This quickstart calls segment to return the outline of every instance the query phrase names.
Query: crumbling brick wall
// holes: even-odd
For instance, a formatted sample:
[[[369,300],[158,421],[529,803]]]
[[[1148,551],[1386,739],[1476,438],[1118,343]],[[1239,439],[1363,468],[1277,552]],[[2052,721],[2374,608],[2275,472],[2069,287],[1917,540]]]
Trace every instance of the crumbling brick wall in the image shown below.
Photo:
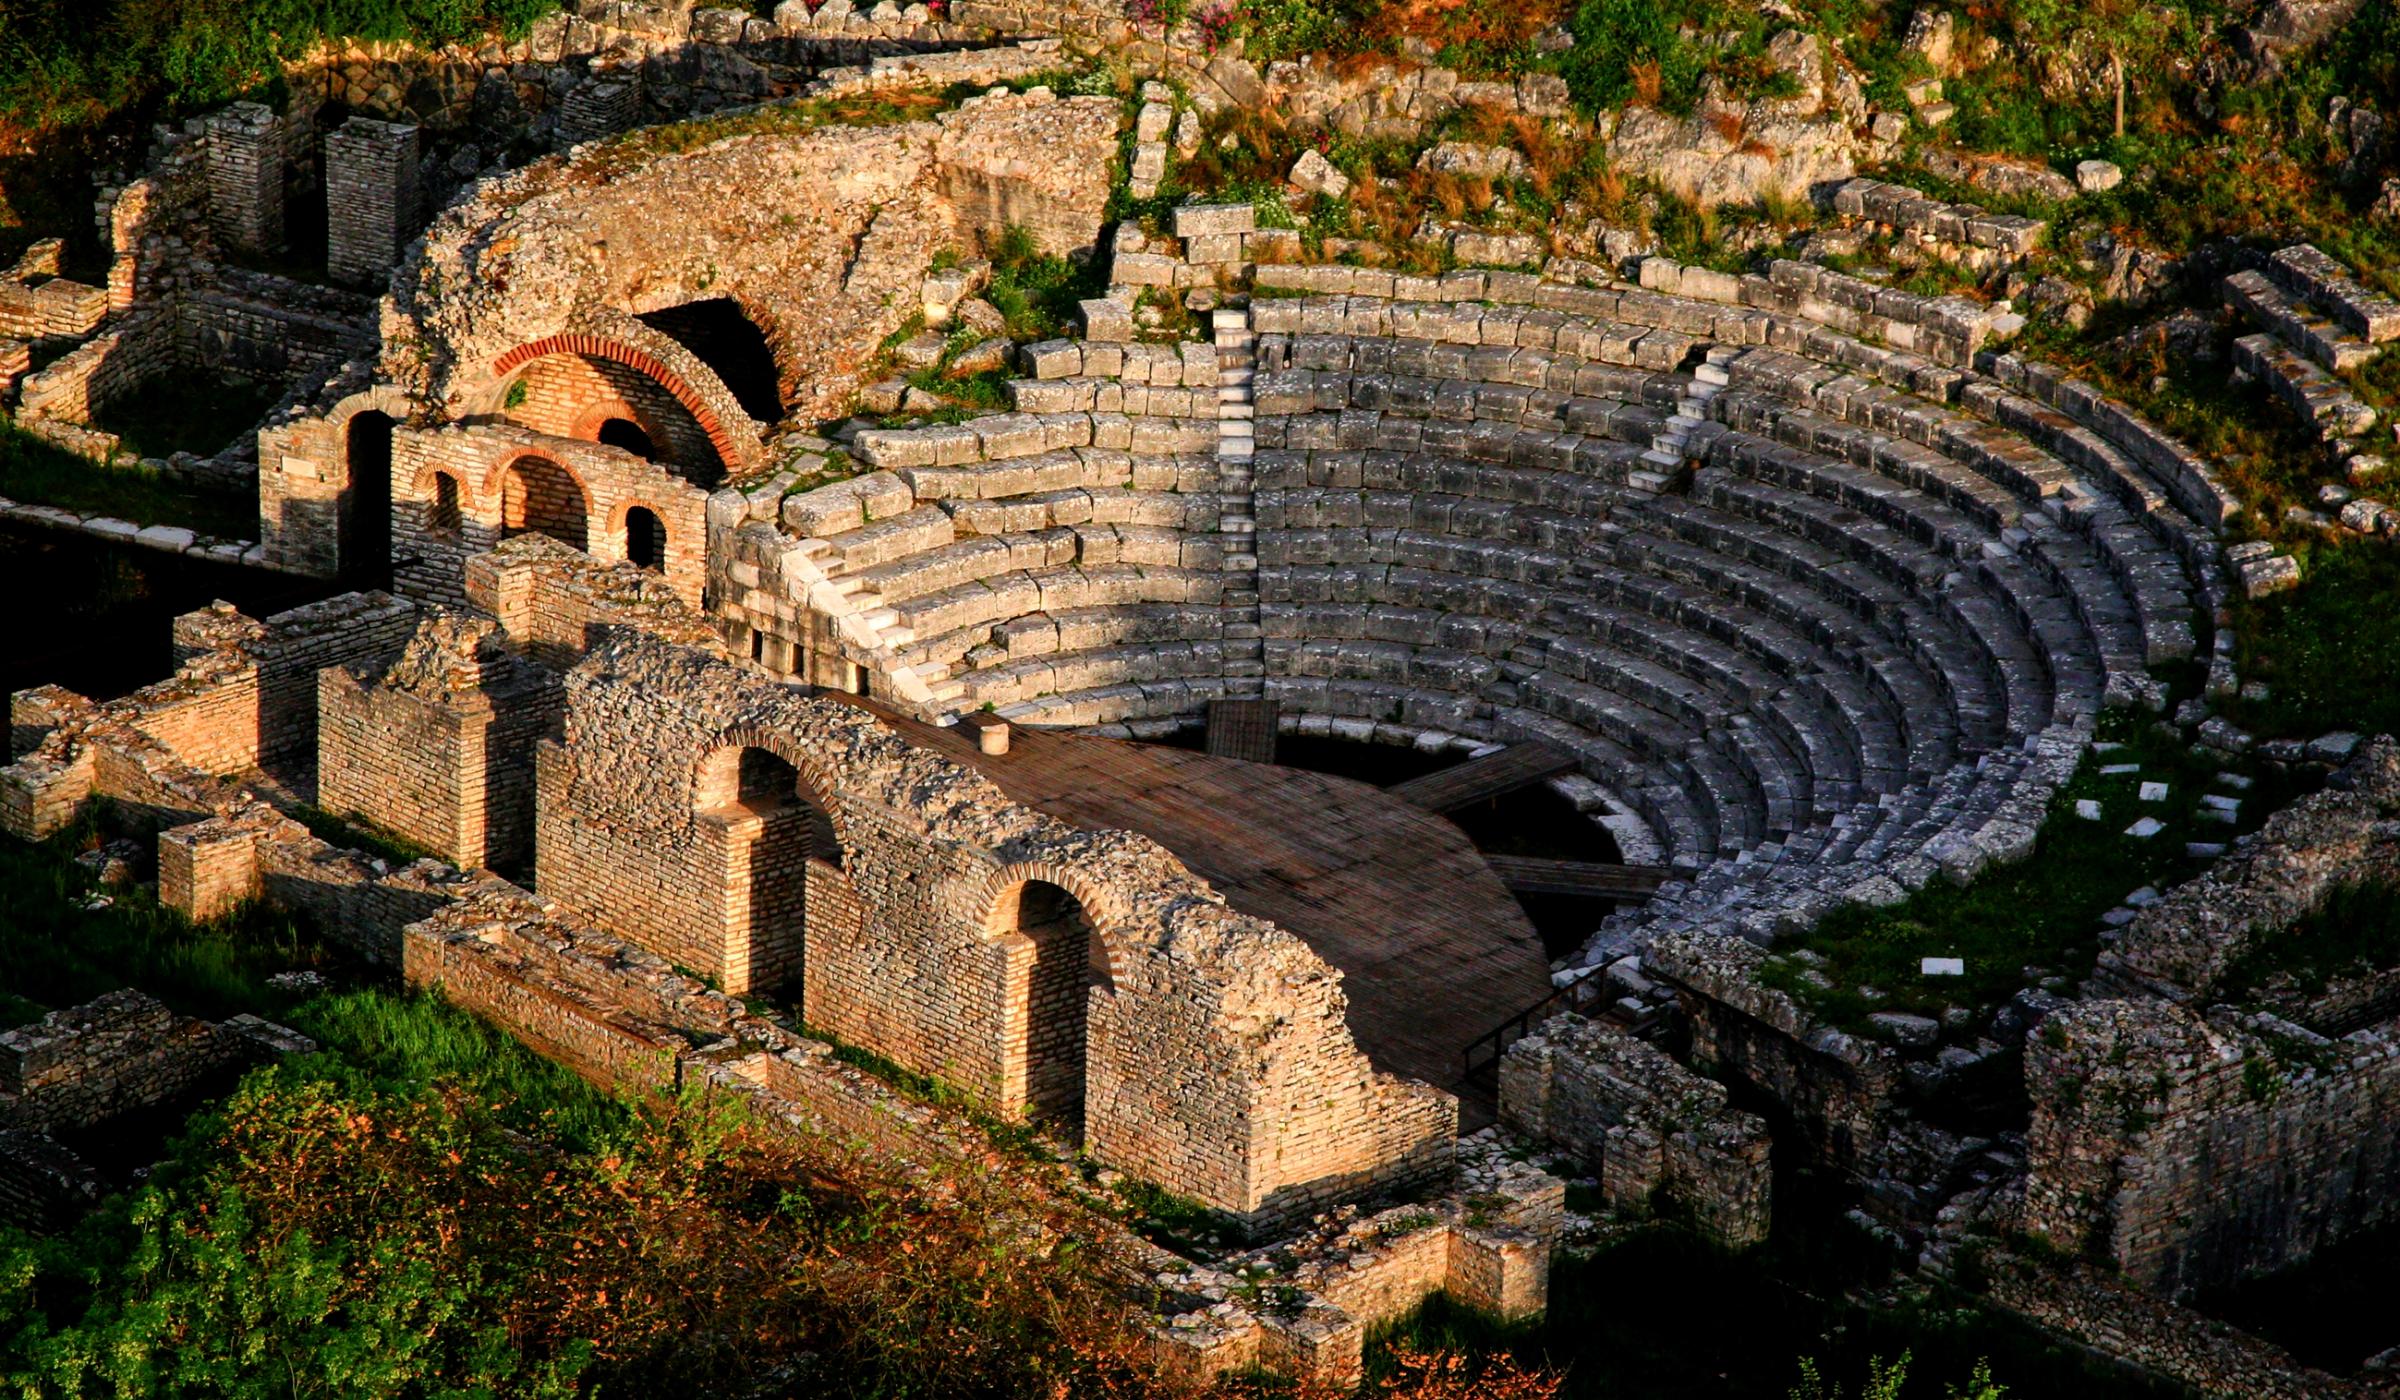
[[[338,814],[359,814],[460,866],[517,869],[532,856],[532,746],[558,714],[556,674],[513,653],[492,619],[434,612],[422,618],[404,651],[384,666],[329,667],[319,672],[319,806]]]
[[[1692,1216],[1705,1230],[1737,1248],[1766,1238],[1771,1200],[1770,1143],[1763,1120],[1730,1107],[1725,1088],[1684,1068],[1647,1042],[1568,1013],[1545,1022],[1537,1033],[1512,1045],[1498,1068],[1502,1123],[1532,1141],[1551,1144],[1587,1164],[1599,1177],[1602,1195],[1612,1203],[1640,1208],[1656,1192]]]

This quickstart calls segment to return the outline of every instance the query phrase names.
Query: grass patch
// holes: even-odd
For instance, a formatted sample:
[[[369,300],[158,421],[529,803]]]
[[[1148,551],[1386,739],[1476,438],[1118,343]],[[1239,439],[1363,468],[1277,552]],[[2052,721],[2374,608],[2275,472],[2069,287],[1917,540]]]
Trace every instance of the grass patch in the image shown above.
[[[258,533],[254,499],[199,490],[138,467],[104,467],[27,433],[10,423],[0,423],[0,495],[21,502],[54,506],[81,514],[111,516],[142,525],[177,525],[226,539],[249,539]]]
[[[2103,718],[2101,738],[2124,746],[2109,753],[2092,753],[2053,800],[2031,858],[1986,872],[1963,887],[1935,881],[1892,907],[1848,906],[1823,919],[1815,929],[1780,943],[1762,971],[1762,980],[1788,993],[1815,1014],[1847,1030],[1865,1030],[1870,1013],[1888,1011],[1936,1017],[1953,1005],[1979,1010],[1997,1005],[2040,976],[2086,976],[2099,952],[2098,918],[2143,884],[2163,890],[2195,873],[2205,863],[2185,855],[2186,841],[2224,842],[2258,825],[2286,796],[2275,779],[2262,773],[2242,797],[2242,821],[2234,826],[2200,818],[2201,800],[2219,766],[2192,755],[2177,738],[2157,732],[2147,717],[2114,710]],[[1927,978],[1919,970],[1922,957],[1963,957],[1966,975]],[[2159,819],[2165,829],[2144,840],[2123,834],[2142,816]],[[2165,802],[2142,802],[2137,785],[2147,781],[2169,784]],[[2075,814],[2078,799],[2100,803],[2101,820],[2086,820]],[[2137,764],[2138,772],[2106,775],[2101,768]]]
[[[216,379],[188,373],[158,376],[115,396],[106,409],[93,415],[94,426],[117,435],[128,452],[143,458],[165,458],[180,450],[212,457],[256,425],[281,395],[274,387],[243,379]]]
[[[2268,698],[2230,706],[2234,720],[2261,737],[2309,738],[2337,728],[2370,734],[2400,732],[2400,625],[2400,548],[2377,540],[2315,540],[2302,554],[2305,575],[2300,588],[2259,600],[2236,602],[2239,675],[2268,685]]]
[[[335,961],[309,931],[291,916],[256,905],[245,906],[227,918],[198,927],[159,904],[146,888],[103,889],[72,857],[101,842],[101,815],[96,809],[69,829],[36,846],[0,839],[0,965],[8,968],[5,991],[0,991],[0,1019],[12,1025],[131,984],[181,1011],[217,1020],[244,1011],[275,1017],[288,1010],[298,998],[265,988],[264,977],[278,971],[329,966]]]

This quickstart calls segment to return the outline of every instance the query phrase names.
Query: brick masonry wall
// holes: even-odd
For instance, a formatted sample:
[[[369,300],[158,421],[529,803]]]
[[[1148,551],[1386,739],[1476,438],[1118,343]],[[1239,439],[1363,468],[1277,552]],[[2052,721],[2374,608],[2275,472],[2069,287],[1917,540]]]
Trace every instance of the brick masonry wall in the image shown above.
[[[627,559],[626,517],[635,506],[651,511],[666,529],[662,582],[688,603],[697,606],[706,582],[707,492],[665,467],[614,447],[542,434],[521,427],[489,423],[431,429],[401,428],[394,433],[392,472],[393,540],[397,588],[404,594],[433,601],[461,601],[467,560],[534,523],[573,545],[576,525],[582,529],[580,547],[605,564]],[[456,529],[442,529],[434,516],[444,474],[454,483],[460,517]],[[513,464],[529,457],[551,465],[520,467]]]
[[[564,744],[542,749],[537,795],[537,860],[543,892],[604,927],[735,986],[750,970],[747,853],[702,801],[709,756],[732,747],[764,748],[794,765],[839,848],[809,862],[803,980],[808,1021],[962,1088],[1003,1113],[1023,1110],[1021,1058],[1029,1044],[1033,941],[994,916],[1008,890],[1030,878],[1068,890],[1108,947],[1113,989],[1089,996],[1087,1019],[1085,1145],[1098,1158],[1241,1214],[1293,1214],[1395,1179],[1422,1179],[1444,1171],[1456,1114],[1448,1095],[1373,1072],[1347,1035],[1337,980],[1296,939],[1206,901],[1157,906],[1154,892],[1198,883],[1152,843],[1124,833],[1078,833],[1009,802],[981,779],[905,742],[861,710],[774,685],[723,662],[618,632],[568,675]],[[1280,1013],[1271,1056],[1248,1026],[1270,1004]],[[1195,953],[1171,957],[1163,950],[1190,939]]]
[[[327,272],[335,279],[361,285],[378,285],[386,279],[402,246],[416,233],[420,219],[418,179],[418,131],[414,125],[353,117],[324,138],[328,233]]]
[[[209,224],[221,244],[231,250],[251,254],[271,254],[281,250],[284,232],[284,131],[275,111],[261,104],[245,102],[230,105],[204,119]]]

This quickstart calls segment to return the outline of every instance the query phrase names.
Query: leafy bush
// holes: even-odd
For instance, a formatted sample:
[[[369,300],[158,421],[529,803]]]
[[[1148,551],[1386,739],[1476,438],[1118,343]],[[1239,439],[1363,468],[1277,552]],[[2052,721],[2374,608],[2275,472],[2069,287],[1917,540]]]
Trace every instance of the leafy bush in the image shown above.
[[[157,101],[173,109],[195,109],[258,90],[276,80],[281,63],[298,56],[319,39],[334,36],[440,46],[494,33],[520,34],[534,19],[556,8],[555,0],[34,0],[9,7],[8,64],[0,68],[0,121],[37,128],[87,121],[128,105]]]

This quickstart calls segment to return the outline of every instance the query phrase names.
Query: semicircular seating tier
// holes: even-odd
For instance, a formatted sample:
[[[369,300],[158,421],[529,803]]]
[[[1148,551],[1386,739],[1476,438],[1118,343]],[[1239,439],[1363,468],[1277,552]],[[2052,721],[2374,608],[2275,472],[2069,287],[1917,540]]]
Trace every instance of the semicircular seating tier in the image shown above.
[[[1246,315],[1220,313],[1220,344],[1035,346],[1012,415],[859,437],[872,474],[791,498],[776,518],[740,526],[733,553],[833,618],[844,656],[881,677],[880,688],[938,714],[988,707],[1011,721],[1146,733],[1195,720],[1211,698],[1264,695],[1291,716],[1365,721],[1387,738],[1545,739],[1569,748],[1618,814],[1637,815],[1682,876],[1635,918],[1647,927],[1764,918],[2021,855],[2104,705],[2158,703],[2151,667],[2191,656],[2222,589],[2214,530],[2224,507],[2201,466],[2130,415],[2039,366],[1988,354],[1979,373],[1866,342],[1801,317],[1641,291],[1509,282],[1533,304],[1342,295],[1260,298]]]

